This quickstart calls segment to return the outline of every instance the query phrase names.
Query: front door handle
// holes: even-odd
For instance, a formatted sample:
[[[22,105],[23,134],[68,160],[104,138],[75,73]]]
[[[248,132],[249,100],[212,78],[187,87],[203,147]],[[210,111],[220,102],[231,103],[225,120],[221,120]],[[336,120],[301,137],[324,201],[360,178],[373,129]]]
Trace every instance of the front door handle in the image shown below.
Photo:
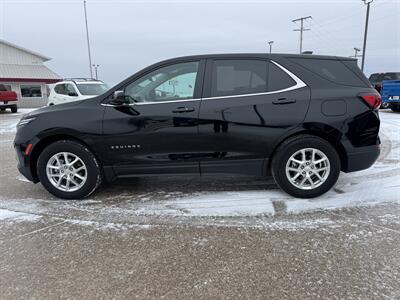
[[[280,98],[276,100],[274,100],[271,102],[275,105],[280,105],[287,104],[296,103],[296,100],[294,99]]]
[[[180,107],[176,108],[174,111],[173,109],[173,113],[184,113],[191,112],[195,111],[195,109],[191,107]]]

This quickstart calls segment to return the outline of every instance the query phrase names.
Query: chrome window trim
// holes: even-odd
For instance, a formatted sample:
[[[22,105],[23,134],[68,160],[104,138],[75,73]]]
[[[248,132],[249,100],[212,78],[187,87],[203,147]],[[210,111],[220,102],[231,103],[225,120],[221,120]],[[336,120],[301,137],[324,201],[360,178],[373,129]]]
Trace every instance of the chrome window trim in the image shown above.
[[[280,93],[294,90],[302,88],[307,86],[300,78],[284,67],[273,60],[269,60],[274,64],[286,73],[290,77],[295,81],[295,84],[292,86],[284,89],[273,91],[257,93],[243,94],[223,96],[208,97],[202,98],[185,99],[179,100],[174,100],[154,102],[143,102],[133,103],[126,106],[141,105],[150,105],[154,104],[173,103],[195,101],[210,100],[226,98],[233,98],[244,97],[264,95],[268,95]],[[101,104],[104,106],[116,106],[111,104]]]
[[[137,105],[137,103],[133,103],[121,105],[117,105],[108,103],[101,103],[102,106],[109,107],[128,107]]]

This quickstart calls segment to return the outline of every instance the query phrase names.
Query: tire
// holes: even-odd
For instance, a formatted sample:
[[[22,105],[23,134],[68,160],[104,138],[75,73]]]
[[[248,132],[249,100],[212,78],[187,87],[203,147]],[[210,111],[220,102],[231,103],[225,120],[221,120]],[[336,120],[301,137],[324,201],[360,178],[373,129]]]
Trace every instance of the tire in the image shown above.
[[[391,107],[390,107],[393,112],[400,112],[400,106],[398,105],[393,105],[392,103]]]
[[[388,102],[383,102],[381,105],[380,109],[386,109],[390,107],[390,103]]]
[[[276,151],[272,161],[272,174],[277,185],[284,191],[292,196],[300,198],[313,198],[322,195],[332,188],[337,181],[341,167],[340,157],[334,147],[328,142],[318,137],[310,135],[299,135],[283,142]],[[315,152],[315,161],[325,158],[322,162],[316,164],[312,163],[311,156]],[[305,149],[306,158],[303,159],[302,149]],[[304,161],[304,163],[297,163],[293,161]],[[304,179],[307,178],[302,186],[300,186]],[[310,180],[314,182],[313,187]],[[316,172],[320,176],[317,178]],[[293,182],[288,178],[292,178]]]
[[[96,190],[101,183],[102,179],[101,170],[99,165],[94,155],[83,145],[75,141],[69,140],[62,140],[53,143],[46,147],[39,156],[37,163],[37,170],[39,179],[41,183],[50,193],[59,198],[68,199],[81,199],[88,196]],[[65,152],[69,163],[65,167]],[[62,176],[59,187],[56,186]]]
[[[15,107],[11,107],[11,112],[13,113],[17,113],[18,109],[16,106]]]
[[[5,111],[5,108],[0,108],[0,111]]]

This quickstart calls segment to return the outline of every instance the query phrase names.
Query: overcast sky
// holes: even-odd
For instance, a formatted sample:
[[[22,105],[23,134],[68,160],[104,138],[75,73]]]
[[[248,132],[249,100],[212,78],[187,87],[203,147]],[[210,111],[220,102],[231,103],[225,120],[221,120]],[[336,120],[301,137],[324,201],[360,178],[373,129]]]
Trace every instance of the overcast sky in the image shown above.
[[[292,23],[292,19],[312,15],[312,20],[305,21],[306,27],[312,29],[304,34],[304,50],[312,50],[316,54],[324,54],[344,56],[354,55],[354,47],[362,47],[366,8],[362,0],[274,1],[169,1],[87,0],[88,19],[93,63],[100,64],[99,77],[111,85],[115,84],[144,67],[160,60],[177,56],[208,53],[251,52],[267,52],[267,41],[274,40],[273,52],[290,53],[297,53],[299,48],[299,32],[292,31],[300,25]],[[89,71],[83,8],[83,0],[0,0],[0,38],[51,57],[51,61],[46,63],[52,70],[64,77],[89,77]],[[370,19],[366,56],[365,73],[392,71],[400,71],[400,0],[376,0],[371,4]]]

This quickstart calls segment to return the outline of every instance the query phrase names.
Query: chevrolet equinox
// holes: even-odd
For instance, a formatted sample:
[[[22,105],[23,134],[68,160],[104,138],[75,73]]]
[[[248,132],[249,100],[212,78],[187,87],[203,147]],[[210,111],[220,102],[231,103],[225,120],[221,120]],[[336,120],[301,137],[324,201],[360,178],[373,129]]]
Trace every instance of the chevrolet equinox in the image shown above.
[[[340,171],[351,172],[368,168],[375,162],[380,152],[380,140],[378,136],[380,123],[378,111],[382,99],[357,66],[356,60],[350,58],[308,55],[270,54],[224,54],[183,57],[167,60],[143,69],[103,94],[94,98],[38,109],[22,117],[18,124],[15,142],[19,170],[26,178],[35,183],[40,182],[51,193],[59,198],[74,199],[89,196],[103,181],[112,182],[115,178],[153,175],[210,174],[241,174],[264,176],[271,174],[280,188],[294,197],[309,198],[318,196],[328,191],[337,181]]]

